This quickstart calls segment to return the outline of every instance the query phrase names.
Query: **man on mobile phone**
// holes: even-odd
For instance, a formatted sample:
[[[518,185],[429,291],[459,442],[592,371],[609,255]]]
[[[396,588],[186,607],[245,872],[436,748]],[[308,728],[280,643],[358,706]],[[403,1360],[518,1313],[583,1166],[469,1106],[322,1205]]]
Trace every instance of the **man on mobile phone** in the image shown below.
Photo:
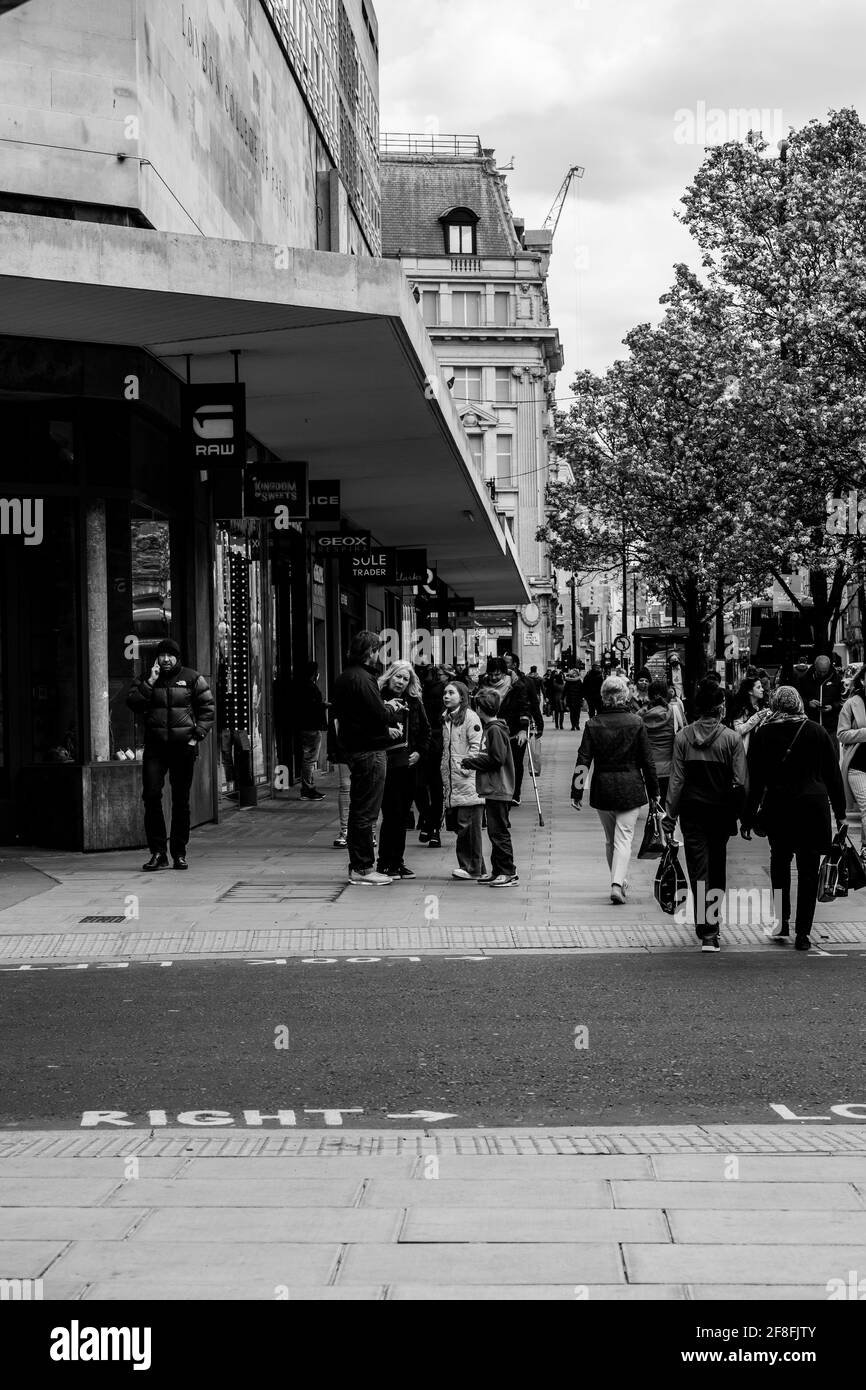
[[[143,798],[145,809],[145,832],[152,857],[142,867],[147,873],[168,867],[168,848],[176,870],[188,870],[186,851],[190,827],[189,797],[200,743],[206,738],[215,722],[215,701],[207,681],[201,674],[182,665],[180,648],[176,642],[166,638],[159,644],[155,661],[147,677],[136,679],[127,698],[127,706],[144,719],[145,735],[143,762]],[[169,778],[172,797],[171,832],[167,836],[162,804],[163,790],[166,774]]]

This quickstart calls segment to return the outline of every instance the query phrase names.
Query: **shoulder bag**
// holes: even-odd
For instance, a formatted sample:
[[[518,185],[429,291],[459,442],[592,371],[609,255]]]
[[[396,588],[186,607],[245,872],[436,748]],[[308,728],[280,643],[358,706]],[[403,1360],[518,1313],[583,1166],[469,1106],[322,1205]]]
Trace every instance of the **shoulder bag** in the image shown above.
[[[756,809],[753,821],[753,827],[756,834],[762,838],[766,838],[768,834],[767,821],[767,801],[770,793],[779,789],[782,781],[778,781],[774,787],[766,786]],[[780,764],[780,773],[783,768],[807,721],[804,719],[783,757]]]

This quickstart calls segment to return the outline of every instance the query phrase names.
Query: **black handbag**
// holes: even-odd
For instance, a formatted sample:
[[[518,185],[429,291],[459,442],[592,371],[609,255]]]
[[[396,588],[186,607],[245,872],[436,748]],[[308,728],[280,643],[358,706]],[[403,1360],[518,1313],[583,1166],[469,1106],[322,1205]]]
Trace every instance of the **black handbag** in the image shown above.
[[[782,782],[778,782],[774,788],[765,787],[755,812],[753,820],[753,829],[759,837],[766,838],[768,834],[768,829],[766,821],[767,801],[771,790],[779,790]],[[799,727],[780,763],[780,771],[784,766],[807,721],[805,719]]]
[[[842,870],[848,890],[856,892],[866,887],[866,869],[860,856],[848,837],[845,831],[846,837],[843,847],[842,862]]]
[[[676,848],[669,840],[665,847],[660,860],[654,884],[654,896],[661,910],[668,915],[673,915],[683,903],[687,894],[687,881]]]
[[[848,832],[843,828],[834,838],[830,852],[822,861],[819,872],[817,901],[823,903],[832,902],[838,897],[845,897],[849,893],[843,865],[844,847]]]
[[[665,840],[662,828],[662,811],[658,801],[653,801],[650,805],[642,841],[637,855],[638,859],[653,859],[661,857],[665,851]]]

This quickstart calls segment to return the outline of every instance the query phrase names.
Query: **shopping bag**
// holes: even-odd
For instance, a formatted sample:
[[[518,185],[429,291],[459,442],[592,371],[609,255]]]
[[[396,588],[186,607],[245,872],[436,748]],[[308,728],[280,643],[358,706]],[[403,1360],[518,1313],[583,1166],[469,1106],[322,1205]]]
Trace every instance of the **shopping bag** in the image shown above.
[[[658,803],[654,801],[650,805],[642,841],[637,855],[638,859],[652,859],[661,857],[665,850],[665,840],[662,828],[662,810]]]
[[[687,881],[676,849],[669,841],[665,847],[659,863],[654,885],[654,896],[662,911],[668,915],[673,915],[682,904],[687,892]]]
[[[845,835],[843,830],[834,839],[830,853],[823,860],[819,869],[818,892],[817,902],[825,903],[834,901],[838,897],[845,897],[849,893],[843,869],[843,850]]]
[[[848,890],[856,892],[866,887],[866,869],[860,856],[849,839],[846,840],[843,850],[841,864]]]

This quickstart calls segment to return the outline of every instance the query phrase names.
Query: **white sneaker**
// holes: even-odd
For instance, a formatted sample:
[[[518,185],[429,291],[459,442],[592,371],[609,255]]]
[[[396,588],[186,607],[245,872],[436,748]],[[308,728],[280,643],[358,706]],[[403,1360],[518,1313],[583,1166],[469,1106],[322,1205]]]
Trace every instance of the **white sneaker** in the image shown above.
[[[503,874],[492,879],[490,883],[490,888],[499,888],[516,885],[519,881],[519,877],[517,874],[510,876]]]
[[[467,881],[478,881],[480,876],[475,876],[460,867],[452,872],[452,878],[456,880]]]
[[[391,877],[371,870],[367,874],[362,874],[354,870],[350,872],[349,883],[352,885],[363,885],[375,887],[391,885],[393,881]]]

